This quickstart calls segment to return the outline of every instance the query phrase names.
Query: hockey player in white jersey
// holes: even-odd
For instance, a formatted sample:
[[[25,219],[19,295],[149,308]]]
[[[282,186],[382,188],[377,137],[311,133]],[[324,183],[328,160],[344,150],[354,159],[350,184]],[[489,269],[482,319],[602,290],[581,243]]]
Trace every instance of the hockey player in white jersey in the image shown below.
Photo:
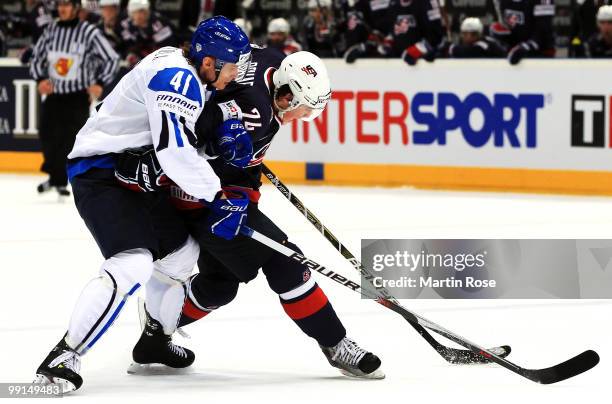
[[[163,202],[158,193],[136,193],[121,186],[115,178],[115,158],[125,150],[152,145],[161,169],[186,192],[224,213],[210,230],[215,234],[222,235],[235,231],[241,217],[240,211],[248,202],[225,197],[221,191],[220,181],[207,161],[195,134],[194,125],[214,88],[222,89],[236,77],[240,65],[248,62],[251,50],[248,39],[238,26],[224,17],[214,17],[200,23],[193,35],[189,51],[168,47],[160,49],[145,58],[121,80],[79,132],[73,149],[69,156],[68,171],[78,211],[97,243],[105,259],[98,276],[86,285],[77,301],[66,333],[37,369],[35,383],[59,383],[64,393],[78,389],[83,383],[80,374],[80,356],[87,352],[109,328],[130,296],[151,277],[159,246],[153,231],[148,206]],[[241,154],[252,153],[242,124],[237,121],[221,127],[215,149],[228,161],[244,158]],[[167,351],[170,366],[185,367],[193,363],[194,353],[174,345],[169,337],[159,349]],[[144,185],[153,187],[160,184],[146,184],[146,170],[156,167],[142,165]]]

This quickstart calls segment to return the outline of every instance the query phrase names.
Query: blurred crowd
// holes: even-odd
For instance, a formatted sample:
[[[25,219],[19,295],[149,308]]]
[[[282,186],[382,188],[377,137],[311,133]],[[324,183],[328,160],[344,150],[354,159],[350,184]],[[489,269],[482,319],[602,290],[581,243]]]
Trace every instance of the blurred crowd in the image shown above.
[[[276,47],[287,54],[301,50],[308,50],[322,57],[344,58],[349,64],[360,58],[400,58],[412,65],[420,59],[432,61],[438,58],[507,58],[512,65],[527,57],[612,57],[612,4],[612,0],[82,0],[78,17],[98,26],[127,65],[133,65],[157,48],[168,45],[180,46],[187,41],[198,22],[207,17],[221,14],[239,23],[251,38],[252,42],[261,46]],[[19,56],[25,64],[31,56],[31,49],[45,28],[57,15],[55,0],[0,0],[0,56]]]

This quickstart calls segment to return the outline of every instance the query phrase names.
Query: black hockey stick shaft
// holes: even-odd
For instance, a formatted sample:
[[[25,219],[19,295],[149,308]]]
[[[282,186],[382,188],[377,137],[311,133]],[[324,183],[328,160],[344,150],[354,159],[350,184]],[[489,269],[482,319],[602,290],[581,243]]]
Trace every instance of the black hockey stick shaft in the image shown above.
[[[582,373],[596,366],[600,359],[597,353],[591,350],[586,351],[566,361],[552,367],[541,369],[528,369],[521,367],[486,349],[421,316],[388,300],[384,299],[386,306],[399,313],[411,322],[415,322],[480,355],[486,356],[489,360],[517,374],[535,382],[545,384],[555,383],[572,377]],[[309,259],[297,252],[246,226],[242,226],[240,232],[245,235],[294,260],[348,288],[367,297],[376,298],[372,293],[362,289],[359,285],[351,281],[329,269]]]
[[[368,281],[371,286],[375,288],[380,296],[375,298],[378,303],[392,310],[397,306],[402,307],[400,303],[390,294],[386,288],[379,287],[375,287],[372,282],[373,276],[349,250],[332,233],[312,212],[308,210],[298,197],[292,193],[272,171],[264,164],[262,164],[262,169],[265,176],[292,204],[299,212],[303,214],[306,218],[341,254],[346,259],[350,262],[354,269],[358,271]],[[473,353],[472,351],[447,347],[439,342],[424,328],[418,322],[412,321],[402,313],[395,310],[406,319],[421,336],[448,362],[457,364],[464,363],[490,363],[490,360],[485,356]],[[503,350],[503,356],[507,356],[510,352],[510,346],[503,346],[497,349]]]

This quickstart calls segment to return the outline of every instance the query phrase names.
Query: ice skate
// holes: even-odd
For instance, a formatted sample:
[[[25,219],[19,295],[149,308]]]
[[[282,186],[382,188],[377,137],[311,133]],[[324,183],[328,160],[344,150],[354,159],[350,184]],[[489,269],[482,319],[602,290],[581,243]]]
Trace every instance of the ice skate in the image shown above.
[[[162,325],[154,319],[145,310],[146,320],[143,331],[139,340],[135,346],[132,353],[133,357],[133,362],[128,369],[128,374],[149,374],[182,373],[171,369],[184,369],[190,366],[195,360],[195,354],[190,350],[174,344],[170,335],[164,334]]]
[[[37,188],[37,192],[40,194],[44,193],[50,190],[51,190],[52,187],[49,180],[46,180],[38,185]]]
[[[71,392],[81,387],[83,380],[79,374],[80,368],[80,355],[68,346],[63,337],[62,339],[51,351],[38,368],[36,372],[36,377],[33,383],[38,384],[56,384],[60,386],[62,394]]]
[[[57,192],[60,197],[69,197],[71,194],[69,190],[68,190],[66,186],[56,186],[55,188]]]
[[[380,359],[372,353],[365,350],[360,347],[353,341],[345,336],[335,347],[320,347],[331,365],[339,369],[341,373],[349,377],[373,379],[382,379],[386,376],[380,369],[381,363]]]

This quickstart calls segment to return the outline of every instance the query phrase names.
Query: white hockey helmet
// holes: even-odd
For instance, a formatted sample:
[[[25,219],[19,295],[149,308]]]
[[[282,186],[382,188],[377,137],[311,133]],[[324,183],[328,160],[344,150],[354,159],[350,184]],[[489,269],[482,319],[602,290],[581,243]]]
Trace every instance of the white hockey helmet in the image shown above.
[[[599,9],[597,13],[597,21],[600,22],[608,21],[612,21],[612,5],[604,5],[599,8]]]
[[[308,8],[310,9],[321,8],[328,8],[332,7],[332,0],[309,0],[308,4]]]
[[[252,26],[251,22],[243,18],[236,18],[233,22],[237,25],[246,33],[247,37],[250,37],[252,30]]]
[[[460,29],[462,33],[465,32],[474,32],[480,34],[482,34],[483,30],[483,25],[480,19],[478,18],[473,17],[469,17],[464,19],[461,25]]]
[[[308,121],[313,120],[321,114],[325,108],[331,97],[331,89],[329,77],[327,70],[321,59],[312,53],[304,51],[299,51],[288,56],[282,61],[278,70],[274,73],[273,78],[275,89],[275,100],[276,98],[276,93],[281,86],[288,85],[293,97],[289,107],[281,112],[287,112],[296,108],[301,105],[305,105],[313,110],[309,116],[301,119]]]
[[[93,11],[97,10],[99,6],[98,1],[94,0],[81,0],[81,8],[89,11]]]
[[[141,10],[148,10],[150,9],[150,5],[149,0],[129,0],[127,8],[128,14],[130,14],[136,11]]]
[[[120,4],[120,0],[100,0],[99,2],[99,6],[101,7],[108,6],[119,6]]]
[[[289,34],[290,30],[290,26],[288,21],[286,19],[282,18],[276,18],[271,20],[268,24],[267,31],[269,33],[274,33],[281,32],[287,34]]]

